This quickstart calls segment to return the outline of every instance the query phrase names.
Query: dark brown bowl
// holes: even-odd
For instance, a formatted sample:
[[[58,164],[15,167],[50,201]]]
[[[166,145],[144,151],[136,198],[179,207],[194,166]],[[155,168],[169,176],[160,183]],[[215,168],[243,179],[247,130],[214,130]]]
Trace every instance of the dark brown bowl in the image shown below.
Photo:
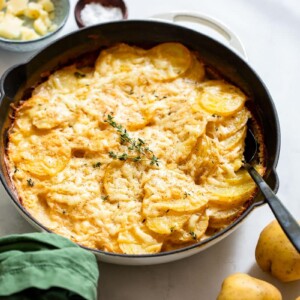
[[[76,5],[75,8],[74,13],[76,22],[78,26],[78,27],[82,28],[86,26],[83,22],[81,18],[81,12],[82,10],[85,6],[86,5],[90,3],[94,3],[99,4],[105,7],[113,7],[120,8],[122,12],[123,18],[123,19],[127,19],[128,17],[128,12],[127,7],[124,1],[122,0],[79,0]]]

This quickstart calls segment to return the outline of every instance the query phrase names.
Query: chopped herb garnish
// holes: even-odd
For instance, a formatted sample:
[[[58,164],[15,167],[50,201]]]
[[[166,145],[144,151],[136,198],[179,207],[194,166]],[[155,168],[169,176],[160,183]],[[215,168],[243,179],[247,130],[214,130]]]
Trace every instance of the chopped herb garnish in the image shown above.
[[[137,156],[132,159],[134,162],[138,162],[141,161],[142,157],[141,159],[141,156]]]
[[[193,239],[196,240],[197,238],[197,234],[196,236],[195,232],[191,231],[189,232]]]
[[[144,140],[140,138],[134,139],[130,137],[126,129],[122,125],[118,124],[114,121],[114,117],[108,113],[106,120],[103,121],[107,123],[117,130],[120,135],[120,141],[121,145],[126,145],[129,151],[134,151],[138,155],[130,155],[127,153],[119,154],[109,150],[108,156],[114,159],[118,159],[122,161],[125,161],[129,159],[134,162],[139,162],[145,159],[142,159],[143,155],[147,160],[150,160],[150,165],[154,165],[159,166],[159,159],[154,155],[150,156],[149,153],[153,153],[146,144]]]
[[[74,71],[74,76],[77,78],[84,78],[86,75],[77,71],[75,73]]]
[[[35,186],[34,185],[34,183],[32,179],[30,177],[27,181],[27,185],[31,187]]]
[[[100,168],[101,164],[102,163],[98,162],[93,164],[93,168]]]
[[[14,169],[14,173],[18,172],[19,170],[20,169],[16,168]]]
[[[186,198],[191,195],[190,193],[186,192],[184,192],[184,198]]]
[[[109,157],[114,158],[112,159],[116,159],[118,157],[117,154],[116,155],[113,151],[109,151]]]
[[[170,229],[171,234],[173,231],[174,233],[175,227],[175,226],[172,226]]]
[[[124,153],[123,154],[118,156],[118,159],[122,161],[123,161],[127,160],[128,156],[128,154]]]
[[[159,162],[158,158],[154,155],[152,155],[150,163],[150,165],[154,165],[159,166]]]
[[[108,199],[108,195],[104,196],[101,196],[101,198],[104,202],[105,201]]]

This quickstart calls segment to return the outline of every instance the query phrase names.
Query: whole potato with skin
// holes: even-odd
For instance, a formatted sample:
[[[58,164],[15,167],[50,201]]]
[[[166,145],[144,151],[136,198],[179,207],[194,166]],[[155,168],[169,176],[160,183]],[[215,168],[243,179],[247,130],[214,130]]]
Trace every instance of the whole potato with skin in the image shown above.
[[[221,290],[218,296],[217,300],[282,300],[281,294],[277,288],[270,284],[264,281],[257,279],[246,274],[241,273],[237,273],[229,276],[223,281]]]
[[[261,233],[258,242],[256,246],[255,254],[256,260],[261,269],[266,272],[270,272],[273,276],[284,282],[300,280],[300,255],[293,246],[288,239],[281,228],[276,220],[267,225]]]

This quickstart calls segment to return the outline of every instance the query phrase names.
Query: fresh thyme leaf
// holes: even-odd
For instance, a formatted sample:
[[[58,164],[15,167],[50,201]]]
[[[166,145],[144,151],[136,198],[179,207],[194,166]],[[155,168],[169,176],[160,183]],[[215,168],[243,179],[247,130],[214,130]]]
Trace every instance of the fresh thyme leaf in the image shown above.
[[[131,138],[130,138],[126,129],[124,129],[124,131],[120,133],[121,144],[123,144],[127,143],[131,141]]]
[[[116,155],[113,151],[109,151],[109,157],[114,158],[112,159],[117,159],[117,153]]]
[[[124,153],[122,155],[118,156],[118,159],[122,161],[123,161],[127,160],[128,156],[128,154]]]
[[[108,195],[104,196],[101,196],[101,198],[104,202],[105,201],[108,199]]]
[[[34,185],[34,183],[32,179],[30,177],[27,181],[27,185],[31,187],[35,186]]]
[[[186,197],[190,196],[190,193],[186,192],[184,192],[184,198],[188,198]]]
[[[128,153],[118,154],[112,151],[109,151],[109,157],[123,161],[130,159],[134,162],[138,162],[143,160],[142,155],[147,159],[150,160],[150,165],[154,165],[159,166],[159,162],[158,158],[153,154],[150,158],[148,153],[153,153],[146,144],[144,140],[140,138],[135,139],[131,138],[128,132],[121,124],[117,124],[114,120],[114,117],[109,113],[106,120],[103,121],[107,123],[117,130],[120,135],[120,141],[121,145],[126,145],[129,151],[133,151],[137,154],[136,156],[130,155],[129,157]]]
[[[142,139],[138,138],[139,143],[142,145],[146,144],[145,143]]]
[[[150,163],[150,165],[154,165],[159,166],[159,162],[158,158],[154,155],[152,155]]]
[[[191,231],[189,232],[193,239],[196,240],[197,238],[197,234],[196,236],[195,232]]]
[[[102,163],[98,162],[93,164],[93,168],[100,168],[101,164]]]

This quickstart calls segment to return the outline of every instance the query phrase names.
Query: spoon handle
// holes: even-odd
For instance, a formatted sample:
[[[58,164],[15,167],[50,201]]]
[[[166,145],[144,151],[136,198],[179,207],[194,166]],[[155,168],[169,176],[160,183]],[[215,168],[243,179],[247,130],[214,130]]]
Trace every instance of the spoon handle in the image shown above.
[[[255,182],[258,186],[260,190],[265,197],[265,199],[271,208],[277,220],[281,226],[286,235],[299,253],[300,253],[300,226],[299,224],[285,207],[279,199],[256,170],[249,164],[245,163],[244,166],[247,170]]]

